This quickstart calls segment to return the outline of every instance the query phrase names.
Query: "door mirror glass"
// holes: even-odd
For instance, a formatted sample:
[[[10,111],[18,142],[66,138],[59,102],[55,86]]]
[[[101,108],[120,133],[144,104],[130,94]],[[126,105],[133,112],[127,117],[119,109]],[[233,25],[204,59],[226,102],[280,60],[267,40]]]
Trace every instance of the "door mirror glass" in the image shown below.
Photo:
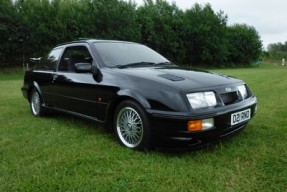
[[[89,63],[76,63],[75,66],[76,72],[81,73],[91,72],[92,65]]]
[[[39,57],[37,58],[30,58],[30,61],[34,63],[39,63],[42,59],[44,57]]]

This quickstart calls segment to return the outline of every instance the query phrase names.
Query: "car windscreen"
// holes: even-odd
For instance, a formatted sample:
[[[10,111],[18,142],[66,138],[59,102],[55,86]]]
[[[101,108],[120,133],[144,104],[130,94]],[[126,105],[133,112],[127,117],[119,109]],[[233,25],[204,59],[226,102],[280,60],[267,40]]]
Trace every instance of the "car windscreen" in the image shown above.
[[[151,49],[146,46],[139,44],[135,43],[121,42],[95,42],[94,44],[100,56],[104,63],[107,67],[113,67],[124,66],[136,63],[153,63],[155,64],[160,63],[164,63],[169,62],[168,60],[158,53]]]

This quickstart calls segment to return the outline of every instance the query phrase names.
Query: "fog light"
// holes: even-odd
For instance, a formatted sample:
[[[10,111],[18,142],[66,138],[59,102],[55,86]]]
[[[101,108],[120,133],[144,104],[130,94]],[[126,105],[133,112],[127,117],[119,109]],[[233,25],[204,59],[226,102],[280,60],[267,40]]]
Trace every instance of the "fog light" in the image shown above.
[[[214,126],[214,119],[212,118],[208,119],[204,119],[203,122],[203,127],[202,125],[204,131],[205,130],[215,127]]]
[[[206,130],[210,129],[214,127],[214,119],[212,118],[208,119],[199,120],[189,121],[188,124],[188,128],[187,126],[188,131],[192,132]]]

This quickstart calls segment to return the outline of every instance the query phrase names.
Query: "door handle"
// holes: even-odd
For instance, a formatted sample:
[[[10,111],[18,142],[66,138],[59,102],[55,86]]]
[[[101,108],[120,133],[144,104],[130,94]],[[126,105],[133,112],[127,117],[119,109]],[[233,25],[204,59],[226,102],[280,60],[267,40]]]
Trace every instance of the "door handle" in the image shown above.
[[[58,75],[53,75],[52,80],[53,81],[55,81],[58,77]]]

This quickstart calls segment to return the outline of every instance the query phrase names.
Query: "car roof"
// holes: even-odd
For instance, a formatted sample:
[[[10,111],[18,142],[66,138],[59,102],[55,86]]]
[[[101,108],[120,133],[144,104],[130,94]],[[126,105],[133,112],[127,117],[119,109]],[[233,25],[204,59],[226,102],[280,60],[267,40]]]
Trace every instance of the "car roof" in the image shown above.
[[[96,39],[80,38],[77,40],[64,43],[59,44],[54,48],[60,47],[66,45],[68,45],[76,43],[86,43],[101,42],[119,43],[135,43],[133,42],[126,41],[114,40],[108,40]]]

